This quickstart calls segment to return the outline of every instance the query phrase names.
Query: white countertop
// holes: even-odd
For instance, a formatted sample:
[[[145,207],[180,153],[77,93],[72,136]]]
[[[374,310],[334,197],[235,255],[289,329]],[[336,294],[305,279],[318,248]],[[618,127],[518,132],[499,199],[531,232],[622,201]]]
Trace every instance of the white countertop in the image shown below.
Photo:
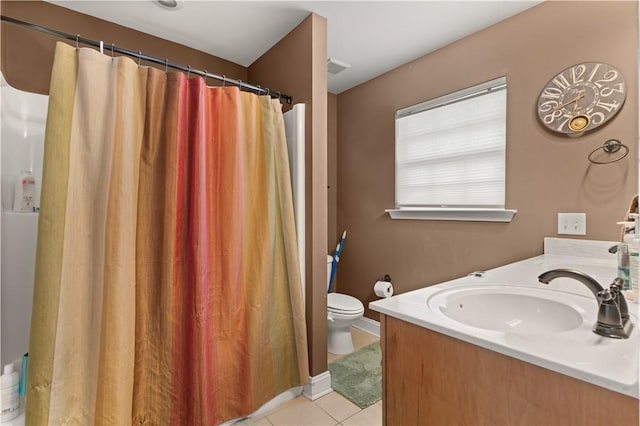
[[[368,306],[373,310],[470,343],[627,395],[638,398],[638,363],[640,336],[640,327],[638,323],[638,304],[627,297],[633,328],[629,339],[615,339],[600,336],[590,331],[596,320],[598,307],[596,299],[589,289],[578,281],[567,278],[557,278],[546,285],[539,283],[537,277],[547,270],[559,268],[575,269],[587,273],[597,280],[603,287],[608,288],[617,274],[617,256],[608,253],[608,248],[616,242],[545,238],[545,254],[486,271],[481,277],[468,276],[373,302]],[[500,332],[463,324],[429,308],[428,300],[447,289],[467,287],[471,285],[534,287],[560,291],[578,301],[585,318],[584,324],[573,330],[544,335],[513,332]]]

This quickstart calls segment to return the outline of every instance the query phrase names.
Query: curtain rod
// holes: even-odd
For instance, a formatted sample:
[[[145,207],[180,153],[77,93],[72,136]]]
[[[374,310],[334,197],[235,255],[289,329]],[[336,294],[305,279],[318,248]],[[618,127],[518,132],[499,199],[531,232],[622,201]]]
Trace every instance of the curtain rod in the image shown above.
[[[98,48],[102,47],[117,53],[165,66],[165,70],[171,68],[185,72],[202,76],[206,78],[212,78],[221,81],[226,84],[230,84],[262,94],[283,100],[288,104],[292,104],[292,97],[280,92],[274,91],[234,79],[209,73],[205,69],[204,71],[191,68],[191,67],[171,62],[166,59],[162,59],[126,49],[114,45],[96,41],[87,38],[53,29],[23,21],[0,14],[0,20],[22,26],[62,38],[72,41],[76,41],[76,45],[80,43],[93,46]]]

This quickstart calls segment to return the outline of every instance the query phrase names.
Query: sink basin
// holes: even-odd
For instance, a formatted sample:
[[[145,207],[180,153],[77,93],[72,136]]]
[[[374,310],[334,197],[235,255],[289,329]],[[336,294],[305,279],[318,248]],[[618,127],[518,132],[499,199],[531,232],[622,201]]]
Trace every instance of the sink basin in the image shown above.
[[[492,286],[483,285],[477,286],[458,287],[438,292],[430,297],[428,303],[430,308],[453,320],[467,325],[492,331],[536,334],[547,333],[559,333],[580,327],[585,321],[584,309],[561,293],[554,291],[524,287],[500,286]],[[596,305],[595,300],[586,302]],[[583,298],[575,294],[574,298]]]

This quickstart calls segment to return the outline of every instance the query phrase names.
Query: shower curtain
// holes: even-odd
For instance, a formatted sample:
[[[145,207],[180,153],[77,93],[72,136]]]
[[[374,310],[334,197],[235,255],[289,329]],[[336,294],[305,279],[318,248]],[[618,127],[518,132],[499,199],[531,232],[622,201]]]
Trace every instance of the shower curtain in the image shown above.
[[[132,59],[106,56],[88,48],[78,49],[58,42],[52,71],[39,225],[27,395],[27,424],[174,424],[211,425],[250,414],[279,393],[304,383],[308,377],[307,345],[284,128],[280,102],[229,87],[207,87],[202,79],[137,65]]]

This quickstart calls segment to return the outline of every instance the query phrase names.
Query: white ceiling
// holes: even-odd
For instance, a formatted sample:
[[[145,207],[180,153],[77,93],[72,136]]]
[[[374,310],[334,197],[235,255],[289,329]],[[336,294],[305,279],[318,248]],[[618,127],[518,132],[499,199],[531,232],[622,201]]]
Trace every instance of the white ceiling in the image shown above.
[[[247,67],[300,23],[311,11],[327,18],[328,32],[328,57],[349,64],[350,68],[336,75],[328,74],[328,88],[331,93],[339,93],[382,74],[390,70],[516,14],[541,2],[541,0],[463,1],[221,1],[185,0],[179,9],[169,11],[148,0],[109,1],[97,0],[85,1],[49,0],[55,4],[185,45],[231,61]],[[136,51],[136,45],[121,46]]]

